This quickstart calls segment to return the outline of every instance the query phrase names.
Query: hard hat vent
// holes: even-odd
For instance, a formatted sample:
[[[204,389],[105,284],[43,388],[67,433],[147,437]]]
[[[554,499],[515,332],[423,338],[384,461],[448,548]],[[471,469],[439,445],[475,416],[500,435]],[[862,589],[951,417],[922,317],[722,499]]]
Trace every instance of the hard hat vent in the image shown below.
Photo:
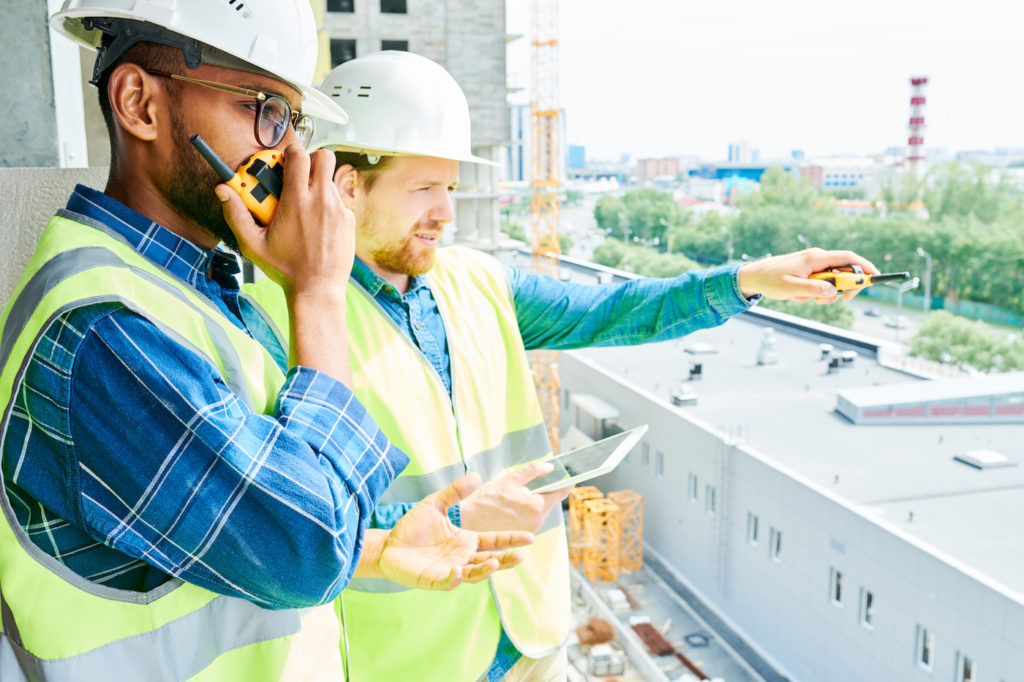
[[[351,93],[351,88],[347,88],[343,85],[335,85],[330,88],[330,96],[334,98],[338,98]],[[356,96],[363,98],[369,98],[372,92],[372,85],[359,86]]]
[[[229,6],[234,8],[243,18],[248,19],[252,16],[250,11],[246,6],[245,0],[222,0],[222,2],[226,2]]]

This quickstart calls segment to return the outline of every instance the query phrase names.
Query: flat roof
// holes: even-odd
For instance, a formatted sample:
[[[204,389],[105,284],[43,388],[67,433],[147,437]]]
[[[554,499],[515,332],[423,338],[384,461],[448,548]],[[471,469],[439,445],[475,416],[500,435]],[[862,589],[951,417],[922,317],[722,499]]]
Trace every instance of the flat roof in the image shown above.
[[[992,375],[931,381],[911,381],[900,383],[855,387],[842,390],[839,395],[854,405],[860,407],[926,402],[1018,393],[1024,398],[1024,371]]]
[[[835,412],[838,393],[885,391],[930,392],[940,385],[883,366],[862,352],[851,365],[830,374],[818,348],[821,339],[796,334],[776,325],[778,363],[758,366],[757,355],[765,325],[748,315],[739,315],[720,327],[703,330],[677,340],[636,347],[596,348],[572,351],[671,403],[670,392],[685,382],[699,395],[697,405],[676,408],[727,434],[741,434],[744,441],[763,456],[834,492],[856,508],[885,518],[915,537],[1020,593],[1024,593],[1024,540],[1019,520],[1024,517],[1024,465],[981,470],[953,459],[974,450],[995,450],[1017,464],[1024,460],[1024,443],[1020,424],[853,424]],[[714,354],[692,356],[683,348],[705,342],[719,350]],[[689,361],[702,362],[702,379],[687,382]],[[1018,376],[979,378],[979,386],[1014,382]],[[829,339],[839,353],[847,349],[840,341]]]

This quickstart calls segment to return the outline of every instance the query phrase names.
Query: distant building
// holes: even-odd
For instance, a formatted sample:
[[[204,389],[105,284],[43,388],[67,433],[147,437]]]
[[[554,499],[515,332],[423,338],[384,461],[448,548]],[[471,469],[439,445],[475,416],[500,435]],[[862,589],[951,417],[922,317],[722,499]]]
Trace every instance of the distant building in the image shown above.
[[[747,164],[753,161],[751,149],[749,141],[744,139],[740,139],[729,144],[728,149],[728,154],[727,158],[730,163],[736,163]]]
[[[531,104],[512,104],[508,106],[507,148],[505,152],[505,167],[504,182],[530,184],[532,176],[532,133]],[[561,133],[559,142],[560,152],[557,157],[565,161],[569,161],[569,152],[566,142],[566,111],[560,108]],[[562,177],[564,182],[567,164],[563,162]]]
[[[586,150],[585,146],[579,145],[568,145],[568,157],[567,170],[581,170],[586,168]]]
[[[643,158],[637,160],[635,174],[638,182],[645,182],[658,177],[674,177],[680,174],[682,167],[680,160],[677,156],[672,158]]]
[[[498,161],[507,136],[505,0],[412,2],[405,0],[318,0],[326,3],[324,29],[328,33],[332,66],[379,50],[403,50],[423,55],[443,65],[461,86],[469,101],[473,139],[473,154]],[[460,188],[455,195],[456,220],[455,241],[489,249],[497,245],[499,220],[497,186],[500,174],[497,169],[476,164],[460,164]]]

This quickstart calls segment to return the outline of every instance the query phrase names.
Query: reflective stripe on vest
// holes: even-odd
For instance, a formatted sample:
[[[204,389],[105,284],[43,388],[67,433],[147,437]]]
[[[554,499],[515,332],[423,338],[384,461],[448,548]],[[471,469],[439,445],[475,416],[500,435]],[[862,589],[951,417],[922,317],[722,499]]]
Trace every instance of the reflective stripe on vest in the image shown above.
[[[0,679],[54,682],[93,679],[138,679],[178,682],[185,680],[260,680],[305,679],[310,671],[303,658],[315,659],[316,651],[301,649],[319,636],[337,642],[338,630],[331,605],[305,610],[266,610],[240,598],[221,595],[174,579],[145,594],[92,584],[34,546],[18,523],[4,486],[0,487],[0,627]],[[216,366],[228,386],[259,413],[271,409],[284,377],[267,352],[194,290],[150,262],[102,226],[64,211],[47,226],[22,280],[0,318],[0,403],[3,413],[2,433],[6,434],[15,395],[37,344],[51,323],[62,314],[77,307],[103,301],[119,301]],[[340,659],[333,655],[324,679],[341,680]]]
[[[550,449],[503,266],[489,256],[453,246],[440,250],[427,280],[443,318],[450,351],[454,399],[450,398],[435,370],[369,294],[352,282],[347,294],[347,324],[355,393],[389,439],[411,457],[410,465],[391,485],[380,503],[415,502],[469,471],[480,471],[485,481],[512,467],[549,455]],[[352,679],[476,680],[492,661],[502,626],[520,651],[537,658],[563,644],[569,628],[568,561],[561,515],[556,507],[518,568],[495,573],[487,590],[483,584],[463,585],[449,593],[409,591],[385,580],[354,580],[343,593]],[[252,292],[282,328],[287,328],[282,294],[261,281]],[[409,658],[393,656],[396,648]]]

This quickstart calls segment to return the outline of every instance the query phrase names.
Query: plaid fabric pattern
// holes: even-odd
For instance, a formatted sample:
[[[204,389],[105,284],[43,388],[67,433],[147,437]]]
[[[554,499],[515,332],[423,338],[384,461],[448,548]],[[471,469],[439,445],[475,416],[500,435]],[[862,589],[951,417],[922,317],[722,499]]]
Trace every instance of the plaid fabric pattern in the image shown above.
[[[114,302],[77,308],[54,321],[35,351],[14,401],[1,453],[5,484],[19,523],[38,547],[89,580],[122,589],[147,591],[174,576],[217,592],[242,597],[271,608],[290,608],[330,602],[350,580],[361,548],[361,538],[377,499],[409,460],[390,444],[347,387],[329,376],[301,366],[290,368],[271,415],[254,414],[228,390],[213,364],[162,334],[150,322]],[[230,320],[266,347],[285,371],[286,355],[260,317],[239,304],[236,259],[226,252],[204,250],[98,192],[78,186],[67,209],[112,226],[136,250],[210,299]]]

